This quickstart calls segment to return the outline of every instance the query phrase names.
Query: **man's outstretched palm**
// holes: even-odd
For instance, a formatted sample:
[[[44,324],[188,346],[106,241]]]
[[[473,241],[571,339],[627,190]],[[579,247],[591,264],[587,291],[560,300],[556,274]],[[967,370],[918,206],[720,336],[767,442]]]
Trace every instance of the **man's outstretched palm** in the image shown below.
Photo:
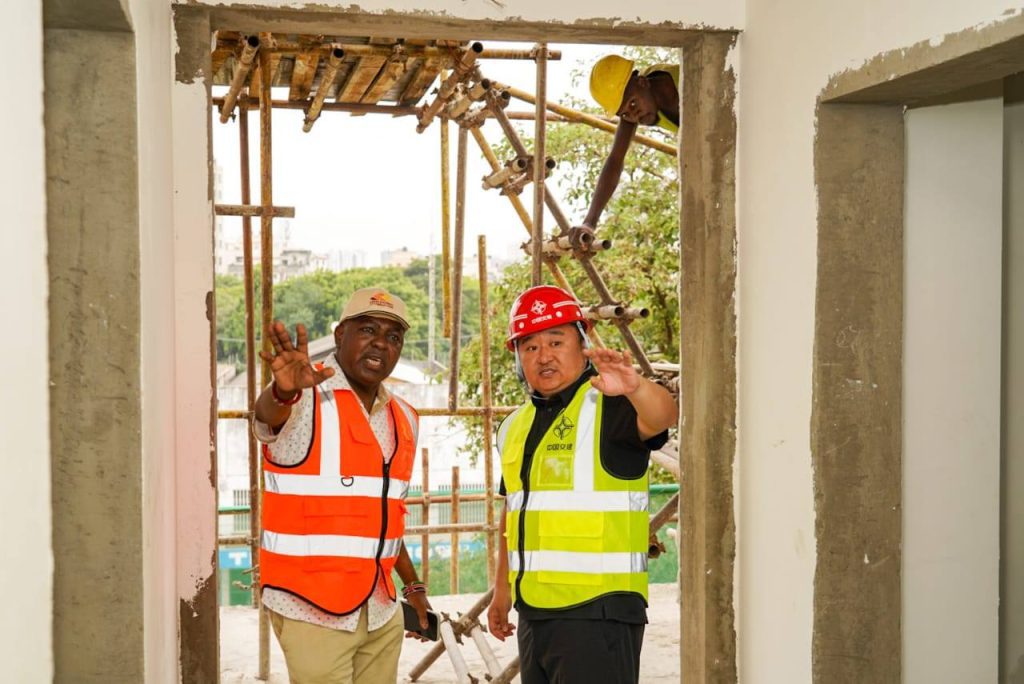
[[[642,379],[632,365],[632,360],[629,352],[619,352],[611,349],[594,348],[583,350],[584,355],[591,360],[599,375],[591,378],[591,385],[607,396],[614,396],[630,394],[639,388]]]
[[[318,370],[311,365],[308,353],[308,339],[306,327],[301,323],[296,325],[296,337],[294,345],[284,324],[280,321],[274,321],[267,333],[274,349],[273,353],[261,351],[260,356],[269,362],[276,386],[281,393],[291,393],[315,386],[333,375],[334,371],[329,368]]]

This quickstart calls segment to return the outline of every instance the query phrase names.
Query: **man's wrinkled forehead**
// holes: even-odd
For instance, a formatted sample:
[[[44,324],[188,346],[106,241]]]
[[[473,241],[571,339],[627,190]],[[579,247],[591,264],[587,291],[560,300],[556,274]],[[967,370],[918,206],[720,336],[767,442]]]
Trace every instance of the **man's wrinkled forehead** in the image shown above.
[[[404,334],[406,329],[402,324],[394,319],[383,316],[377,316],[370,314],[366,314],[354,317],[341,321],[340,325],[344,326],[349,325],[372,324],[381,326],[395,330]]]
[[[519,345],[524,345],[537,338],[545,336],[569,336],[574,334],[578,334],[578,330],[573,323],[568,323],[540,331],[524,337],[519,340]]]

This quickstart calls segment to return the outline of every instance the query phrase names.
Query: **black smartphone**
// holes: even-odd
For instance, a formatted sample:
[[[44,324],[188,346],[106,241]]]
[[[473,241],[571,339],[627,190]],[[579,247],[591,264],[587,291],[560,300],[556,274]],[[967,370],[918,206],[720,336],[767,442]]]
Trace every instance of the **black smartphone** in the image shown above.
[[[404,599],[400,601],[402,606],[404,621],[404,627],[406,631],[419,634],[431,641],[437,641],[439,637],[439,617],[437,613],[431,610],[427,610],[428,624],[428,628],[424,631],[420,626],[419,617],[415,608]]]

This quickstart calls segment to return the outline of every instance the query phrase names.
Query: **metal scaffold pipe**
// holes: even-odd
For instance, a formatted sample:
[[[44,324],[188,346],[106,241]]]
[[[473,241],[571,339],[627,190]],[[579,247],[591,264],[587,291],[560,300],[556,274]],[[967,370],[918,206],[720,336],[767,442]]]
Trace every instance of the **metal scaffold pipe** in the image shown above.
[[[617,124],[593,115],[582,112],[554,103],[548,102],[546,106],[547,111],[559,115],[572,122],[582,123],[607,132],[614,133],[617,128]],[[675,146],[643,135],[634,135],[633,142],[675,156],[679,154]],[[492,82],[492,87],[508,92],[510,96],[530,104],[536,104],[536,98],[527,92],[517,88],[496,82]]]
[[[454,250],[452,268],[452,277],[453,281],[449,373],[448,409],[454,411],[458,405],[459,357],[461,339],[461,329],[463,282],[463,261],[466,185],[467,130],[461,126],[458,133],[455,219]]]
[[[454,93],[457,85],[469,75],[479,55],[483,50],[483,45],[476,41],[468,49],[464,50],[461,56],[454,65],[452,73],[442,83],[434,100],[426,106],[420,116],[416,131],[421,134],[430,124]]]
[[[251,68],[260,45],[260,39],[256,36],[249,36],[242,41],[242,48],[237,69],[234,74],[227,94],[221,107],[220,118],[220,123],[226,123],[229,119],[238,97],[244,85]]]
[[[346,53],[338,46],[331,50],[326,67],[322,76],[320,85],[314,98],[307,111],[303,126],[303,131],[309,133],[320,113],[329,89],[333,83]]]

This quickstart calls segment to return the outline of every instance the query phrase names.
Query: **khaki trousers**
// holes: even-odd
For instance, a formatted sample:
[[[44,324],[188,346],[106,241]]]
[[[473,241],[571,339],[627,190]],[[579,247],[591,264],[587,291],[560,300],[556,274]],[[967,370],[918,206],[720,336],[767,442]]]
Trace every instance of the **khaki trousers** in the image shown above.
[[[370,633],[367,628],[367,611],[365,607],[361,610],[356,632],[346,632],[291,619],[269,610],[271,624],[284,654],[291,684],[396,684],[398,677],[398,665],[404,631],[402,610],[398,610],[388,623]]]

